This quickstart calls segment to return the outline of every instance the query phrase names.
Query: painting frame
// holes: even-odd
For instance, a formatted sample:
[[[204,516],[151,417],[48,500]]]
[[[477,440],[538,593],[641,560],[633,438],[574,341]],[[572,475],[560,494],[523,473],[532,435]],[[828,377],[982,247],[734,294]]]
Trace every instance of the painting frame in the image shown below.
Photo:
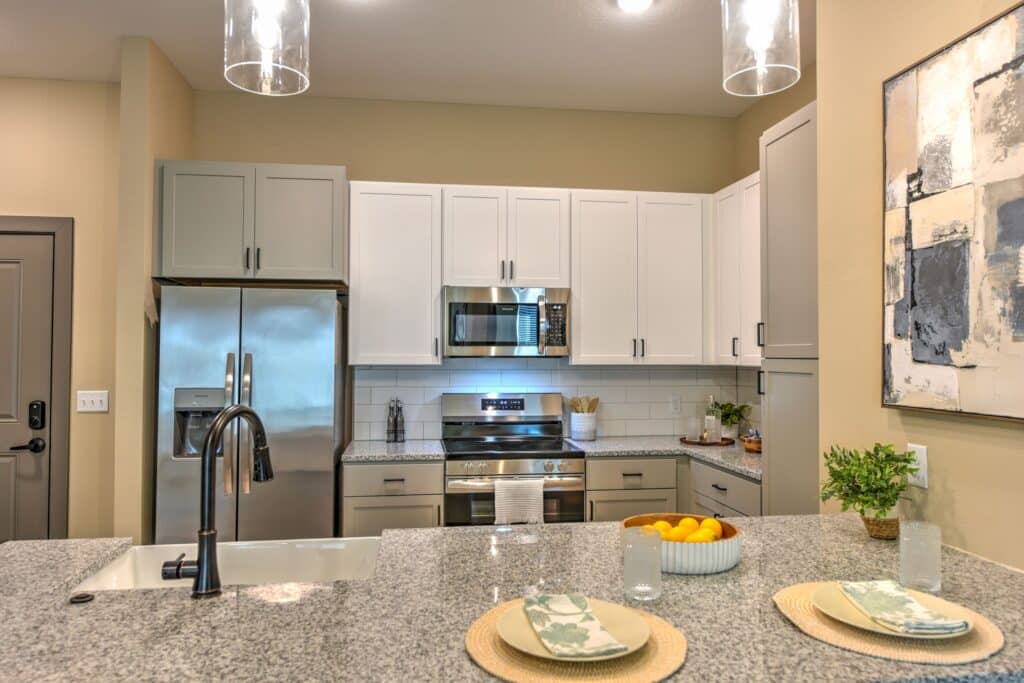
[[[889,344],[890,320],[889,302],[891,281],[889,272],[891,239],[887,217],[894,207],[890,206],[889,131],[889,90],[892,85],[912,74],[932,63],[955,50],[988,29],[1003,21],[1009,22],[1012,16],[1017,14],[1018,38],[1017,53],[996,72],[984,73],[972,82],[974,88],[987,79],[999,76],[1015,63],[1015,69],[1024,69],[1024,41],[1024,0],[1022,0],[996,15],[978,24],[915,62],[884,79],[881,85],[881,109],[882,190],[881,194],[882,212],[881,269],[882,291],[881,320],[882,324],[880,405],[884,408],[923,414],[958,418],[979,418],[992,421],[1019,424],[1024,423],[1024,401],[1010,414],[969,409],[960,404],[956,408],[909,404],[892,400],[891,390],[894,379],[894,370],[892,364],[892,351]],[[976,194],[978,183],[973,176],[965,186],[950,184],[948,188],[938,189],[934,195],[922,194],[920,198],[912,200],[910,196],[908,175],[906,206],[907,224],[912,235],[896,238],[906,240],[905,252],[909,257],[914,254],[911,214],[912,202],[922,201],[968,187]],[[913,296],[902,288],[908,310],[913,310]],[[1013,330],[1012,342],[1024,342],[1018,335],[1019,330],[1011,320],[1010,325]],[[902,266],[904,278],[915,267],[906,261]],[[907,334],[911,334],[910,344],[917,344],[912,334],[916,326],[910,321]],[[960,366],[952,365],[959,370],[972,370],[976,366],[965,364]],[[1009,179],[1024,182],[1024,167],[1019,174]],[[969,282],[964,294],[966,299],[974,295]],[[917,82],[913,85],[915,98],[920,98]],[[921,163],[918,159],[915,174],[922,174]],[[1021,271],[1019,287],[1024,287],[1024,270]],[[972,245],[964,238],[964,252]],[[914,115],[916,118],[918,105],[915,99]],[[1021,248],[1021,259],[1024,264],[1024,248]],[[920,135],[915,128],[915,144],[919,142],[916,137]],[[1018,225],[1015,218],[1010,222],[1013,227]],[[975,114],[971,109],[972,125],[976,123],[973,119]],[[970,318],[975,313],[971,303]],[[1017,204],[1017,195],[1013,195],[1013,203]],[[970,95],[965,93],[964,98],[970,100]],[[972,146],[975,133],[972,127]],[[909,286],[917,282],[907,280]],[[916,367],[918,362],[915,357],[913,361]],[[921,361],[925,366],[929,361]],[[972,165],[977,162],[972,158]]]

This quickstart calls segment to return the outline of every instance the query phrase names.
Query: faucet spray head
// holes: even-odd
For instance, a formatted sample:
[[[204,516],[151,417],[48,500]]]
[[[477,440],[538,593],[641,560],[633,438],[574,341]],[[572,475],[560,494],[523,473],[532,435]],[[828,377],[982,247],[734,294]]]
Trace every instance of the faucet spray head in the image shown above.
[[[265,445],[254,447],[253,462],[253,480],[256,482],[266,482],[272,480],[274,477],[273,469],[271,463],[269,447]]]

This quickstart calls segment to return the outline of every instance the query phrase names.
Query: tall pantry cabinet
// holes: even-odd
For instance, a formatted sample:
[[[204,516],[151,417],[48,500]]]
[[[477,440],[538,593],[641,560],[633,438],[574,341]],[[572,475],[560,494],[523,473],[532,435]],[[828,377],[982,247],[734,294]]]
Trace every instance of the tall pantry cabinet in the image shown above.
[[[816,111],[814,102],[765,131],[760,140],[762,262],[761,266],[764,358],[758,384],[762,396],[763,456],[763,503],[765,515],[818,513],[819,497],[817,282],[817,214]]]

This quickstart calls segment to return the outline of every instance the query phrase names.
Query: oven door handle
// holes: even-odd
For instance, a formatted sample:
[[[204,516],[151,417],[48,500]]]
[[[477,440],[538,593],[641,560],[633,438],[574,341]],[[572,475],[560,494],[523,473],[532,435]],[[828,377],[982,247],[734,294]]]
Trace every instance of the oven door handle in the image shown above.
[[[477,477],[473,478],[448,478],[446,482],[446,493],[494,493],[495,481],[504,480],[514,480],[535,479],[539,477]],[[583,476],[570,476],[552,475],[543,477],[545,491],[585,491],[585,481]]]

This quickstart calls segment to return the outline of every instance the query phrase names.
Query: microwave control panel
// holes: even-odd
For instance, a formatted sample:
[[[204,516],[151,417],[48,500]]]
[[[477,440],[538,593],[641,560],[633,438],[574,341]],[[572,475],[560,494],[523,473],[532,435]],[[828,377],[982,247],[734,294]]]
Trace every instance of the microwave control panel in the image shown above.
[[[562,347],[566,345],[567,335],[566,304],[547,304],[547,310],[548,328],[545,341],[547,345],[551,346]]]

